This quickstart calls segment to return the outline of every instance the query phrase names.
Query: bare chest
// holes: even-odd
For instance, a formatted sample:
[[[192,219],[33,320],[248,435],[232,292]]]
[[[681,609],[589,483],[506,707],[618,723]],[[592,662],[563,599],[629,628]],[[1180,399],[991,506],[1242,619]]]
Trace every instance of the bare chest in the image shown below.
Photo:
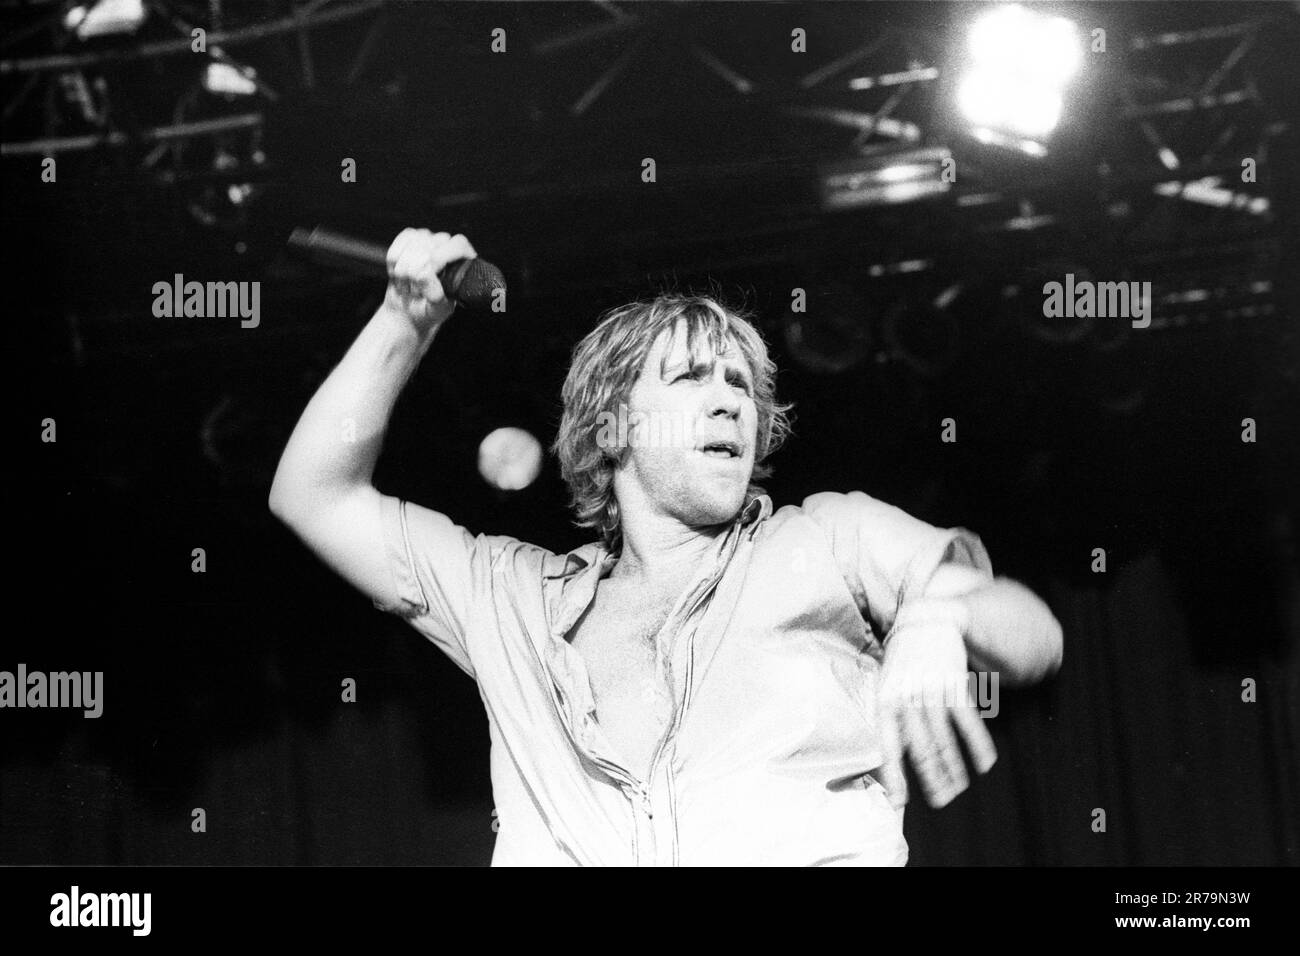
[[[647,598],[617,593],[598,594],[589,611],[581,618],[569,636],[572,646],[582,654],[595,702],[598,723],[626,767],[644,780],[653,752],[671,719],[673,704],[670,690],[657,662],[656,638],[675,606],[675,598]]]

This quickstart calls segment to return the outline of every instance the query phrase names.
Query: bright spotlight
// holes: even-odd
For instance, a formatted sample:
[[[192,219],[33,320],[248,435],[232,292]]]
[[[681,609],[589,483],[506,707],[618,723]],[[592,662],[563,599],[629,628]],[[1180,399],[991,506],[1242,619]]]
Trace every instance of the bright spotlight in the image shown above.
[[[1062,89],[1082,64],[1082,49],[1073,23],[1065,18],[1040,14],[1012,4],[989,11],[975,21],[969,34],[970,68],[958,85],[957,97],[959,110],[976,125],[1029,137],[1046,137],[1059,123],[1063,107]]]
[[[1077,74],[1082,64],[1083,54],[1080,40],[1073,23],[1063,17],[1051,17],[1043,24],[1033,46],[1028,52],[1034,71],[1051,78],[1060,84],[1066,83]]]
[[[1004,94],[1005,85],[994,75],[976,72],[966,75],[960,82],[957,95],[959,107],[964,115],[975,124],[988,127],[1000,126],[1006,105]]]
[[[981,68],[1022,74],[1062,85],[1076,74],[1082,62],[1082,52],[1075,26],[1071,21],[1059,16],[1047,16],[1029,11],[1017,5],[999,7],[983,15],[973,24],[969,37],[969,48],[974,63]]]
[[[1027,88],[1007,77],[977,72],[964,77],[958,88],[958,104],[965,116],[978,126],[1007,131],[1030,137],[1045,136],[1053,130],[1059,121],[1063,106],[1061,94],[1056,90],[1044,87]]]
[[[968,43],[971,55],[979,63],[990,64],[1003,60],[1008,54],[1013,55],[1026,32],[1027,11],[1015,5],[997,8],[980,16],[971,27]]]
[[[480,474],[493,487],[506,491],[520,490],[529,486],[539,474],[543,456],[541,444],[533,435],[523,429],[512,427],[503,427],[493,431],[484,438],[479,447],[478,466]]]

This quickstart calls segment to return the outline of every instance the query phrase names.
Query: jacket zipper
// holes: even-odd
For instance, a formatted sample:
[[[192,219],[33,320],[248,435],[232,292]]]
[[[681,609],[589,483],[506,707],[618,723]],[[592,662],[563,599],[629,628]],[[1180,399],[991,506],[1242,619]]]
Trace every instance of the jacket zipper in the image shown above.
[[[694,652],[695,635],[698,630],[698,621],[688,639],[685,684],[681,706],[677,708],[672,722],[668,730],[660,740],[652,757],[649,767],[647,784],[638,788],[644,811],[648,819],[653,819],[653,812],[650,800],[649,782],[653,781],[664,750],[669,740],[673,738],[683,718],[692,695]],[[706,598],[714,591],[723,574],[719,570],[702,590],[681,620],[688,621],[693,617]],[[673,859],[677,860],[677,843],[675,812],[672,819]]]

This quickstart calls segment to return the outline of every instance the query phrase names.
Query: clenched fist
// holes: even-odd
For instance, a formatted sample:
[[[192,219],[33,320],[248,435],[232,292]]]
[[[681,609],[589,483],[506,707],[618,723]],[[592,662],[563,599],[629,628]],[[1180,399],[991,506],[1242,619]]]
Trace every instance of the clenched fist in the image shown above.
[[[434,233],[426,229],[406,228],[397,236],[387,251],[389,281],[385,301],[386,308],[408,318],[420,332],[436,330],[454,312],[455,302],[448,298],[437,274],[449,263],[457,260],[474,258],[478,255],[463,234],[451,235],[444,232]]]

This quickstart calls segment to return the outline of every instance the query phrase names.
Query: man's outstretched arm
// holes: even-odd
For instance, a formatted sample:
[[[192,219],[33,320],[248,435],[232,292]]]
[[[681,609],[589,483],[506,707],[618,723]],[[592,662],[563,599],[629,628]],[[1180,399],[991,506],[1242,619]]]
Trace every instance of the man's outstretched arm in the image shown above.
[[[382,497],[371,483],[387,424],[400,393],[453,309],[436,275],[448,262],[476,255],[465,237],[408,228],[398,235],[387,253],[390,279],[385,301],[310,401],[284,450],[270,491],[269,506],[321,559],[369,597],[389,605],[396,599],[391,573],[386,563],[381,515]]]

